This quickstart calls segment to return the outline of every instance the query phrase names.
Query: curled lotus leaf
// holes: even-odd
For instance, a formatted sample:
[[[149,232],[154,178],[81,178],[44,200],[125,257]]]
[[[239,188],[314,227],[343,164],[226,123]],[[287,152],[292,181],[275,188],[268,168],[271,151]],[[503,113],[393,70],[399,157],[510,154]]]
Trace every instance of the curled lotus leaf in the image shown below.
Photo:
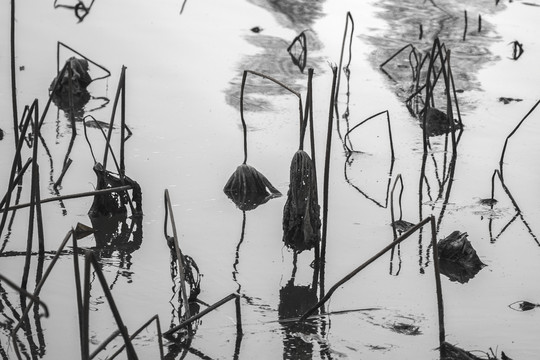
[[[320,216],[320,207],[317,201],[317,184],[312,161],[308,154],[302,150],[298,150],[295,154],[292,160],[290,168],[290,183],[286,203],[284,208],[283,225],[284,234],[282,239],[288,247],[299,253],[303,251],[312,249],[320,240],[320,229],[321,225]]]
[[[243,163],[242,165],[238,166],[227,182],[224,188],[224,192],[241,210],[245,211],[254,209],[260,205],[265,203],[272,198],[281,196],[281,194],[269,181],[264,175],[251,166]]]

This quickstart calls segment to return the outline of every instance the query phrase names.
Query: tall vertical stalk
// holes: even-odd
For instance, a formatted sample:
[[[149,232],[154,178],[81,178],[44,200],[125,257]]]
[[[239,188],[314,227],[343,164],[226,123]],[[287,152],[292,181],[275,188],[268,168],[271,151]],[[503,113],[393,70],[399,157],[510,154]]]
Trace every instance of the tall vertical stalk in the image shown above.
[[[333,125],[336,88],[337,69],[334,65],[332,68],[333,76],[330,100],[328,120],[328,124],[326,144],[326,148],[323,189],[323,216],[321,240],[320,267],[320,296],[324,297],[324,290],[326,245],[327,232],[328,212],[328,199],[329,177],[330,163],[331,149]]]
[[[15,40],[15,0],[11,0],[11,17],[10,40],[11,62],[11,79],[12,101],[13,123],[13,127],[15,144],[18,144],[19,140],[18,121],[17,91],[16,88],[16,73]],[[18,160],[17,166],[19,169],[23,166],[20,158]]]

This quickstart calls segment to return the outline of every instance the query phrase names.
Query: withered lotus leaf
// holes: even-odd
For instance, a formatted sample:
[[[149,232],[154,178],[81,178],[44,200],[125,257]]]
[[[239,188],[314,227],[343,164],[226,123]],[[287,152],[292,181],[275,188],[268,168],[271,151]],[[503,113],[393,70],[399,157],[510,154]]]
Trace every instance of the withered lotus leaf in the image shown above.
[[[241,164],[231,176],[223,189],[225,193],[241,210],[245,211],[254,209],[260,205],[265,203],[272,198],[281,196],[281,194],[269,181],[265,176],[253,167],[246,164]]]
[[[482,263],[467,237],[467,233],[462,233],[458,231],[454,231],[447,237],[439,241],[438,246],[441,273],[449,277],[453,281],[457,281],[461,283],[467,282],[477,274],[485,265]]]
[[[312,161],[308,154],[302,150],[298,150],[295,154],[292,160],[290,170],[290,183],[283,215],[283,229],[284,231],[283,240],[288,247],[299,253],[303,251],[312,249],[320,240],[320,229],[321,225],[320,216],[320,207],[317,201],[317,186]]]
[[[97,217],[101,216],[110,217],[117,215],[123,215],[127,213],[126,205],[130,202],[130,197],[128,191],[124,190],[123,191],[113,192],[105,194],[95,195],[92,205],[88,213],[90,217]],[[142,192],[138,183],[125,175],[123,179],[109,171],[104,169],[102,164],[96,163],[93,168],[97,178],[96,190],[111,188],[127,185],[132,185],[132,194],[131,201],[135,206],[133,215],[142,215]]]
[[[447,114],[435,108],[430,107],[426,109],[426,131],[429,137],[452,133],[452,126],[448,118]],[[454,130],[458,130],[462,127],[460,123],[453,119],[454,123]],[[421,125],[423,128],[423,122],[421,121]],[[422,117],[419,118],[422,120]]]

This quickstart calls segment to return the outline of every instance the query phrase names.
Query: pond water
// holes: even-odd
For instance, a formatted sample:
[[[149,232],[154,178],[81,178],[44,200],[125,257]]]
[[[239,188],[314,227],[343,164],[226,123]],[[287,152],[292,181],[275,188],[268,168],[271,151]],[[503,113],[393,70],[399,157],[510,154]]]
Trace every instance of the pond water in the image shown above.
[[[88,14],[80,24],[71,9],[54,8],[52,2],[16,1],[15,44],[18,113],[37,98],[42,112],[57,68],[57,42],[61,42],[112,72],[110,77],[92,82],[84,114],[108,124],[122,69],[125,64],[125,118],[133,135],[125,142],[125,173],[142,187],[143,218],[129,217],[107,229],[87,216],[93,197],[42,204],[46,257],[31,256],[28,290],[32,292],[66,233],[79,222],[99,231],[77,242],[80,247],[94,250],[124,324],[131,333],[157,313],[163,332],[178,324],[181,311],[178,277],[171,273],[171,253],[164,234],[164,190],[168,188],[182,251],[193,258],[202,274],[200,300],[210,305],[232,293],[240,294],[243,336],[237,334],[234,300],[201,318],[190,338],[178,344],[164,339],[163,351],[166,359],[439,359],[439,320],[429,227],[415,234],[339,288],[324,307],[326,313],[301,324],[290,320],[304,313],[320,296],[314,280],[313,250],[294,255],[283,243],[282,216],[289,184],[289,164],[298,147],[298,99],[272,82],[248,75],[245,91],[245,116],[248,128],[249,164],[259,170],[284,196],[274,198],[252,210],[242,212],[223,192],[224,185],[243,159],[243,135],[239,109],[240,89],[244,69],[275,77],[306,97],[307,68],[314,68],[313,101],[316,158],[320,200],[322,196],[324,160],[332,82],[331,64],[339,64],[347,11],[355,21],[350,50],[349,77],[342,71],[330,156],[327,238],[324,285],[326,290],[393,240],[390,190],[401,174],[394,199],[397,217],[398,193],[402,187],[401,218],[415,224],[433,214],[439,240],[457,230],[466,233],[485,267],[463,284],[442,274],[446,341],[483,358],[504,353],[514,359],[533,359],[539,356],[540,310],[514,311],[507,306],[518,301],[539,302],[540,164],[535,160],[540,151],[539,115],[534,111],[510,139],[504,158],[504,183],[495,176],[494,197],[499,201],[492,207],[479,202],[492,196],[492,179],[507,137],[539,99],[536,90],[540,75],[536,70],[540,47],[535,31],[540,8],[536,2],[449,1],[262,1],[258,0],[133,2],[124,0],[93,2]],[[404,104],[412,89],[408,49],[381,70],[378,66],[408,43],[425,55],[437,35],[451,53],[452,71],[464,128],[455,152],[442,135],[430,137],[431,148],[424,159],[422,127]],[[18,330],[16,341],[24,359],[74,359],[81,355],[72,247],[61,255],[39,295],[51,311],[48,319],[31,313],[30,330]],[[72,126],[65,113],[52,104],[44,120],[38,156],[41,198],[91,191],[97,186],[92,155],[79,120],[75,124],[77,135],[72,142]],[[10,78],[10,3],[0,5],[3,26],[0,81],[3,138],[0,142],[1,188],[6,192],[15,151]],[[9,216],[0,241],[0,274],[20,285],[23,276],[30,211],[26,207]],[[89,325],[90,353],[118,328],[96,273],[92,269]],[[16,358],[10,334],[21,314],[21,296],[2,282],[0,289],[0,358]],[[140,360],[159,358],[158,332],[152,324],[132,342]],[[346,128],[387,109],[389,114],[395,159],[391,155],[386,117],[381,115],[356,130],[349,138],[356,151],[347,157],[341,137]],[[306,29],[307,57],[304,73],[292,61],[286,47]],[[97,159],[102,159],[105,142],[97,126],[86,129]],[[123,344],[120,336],[95,358],[106,359]],[[20,203],[30,202],[30,169],[21,188]],[[54,187],[67,156],[73,160],[56,194]],[[120,133],[118,113],[111,141],[118,157]],[[522,44],[524,52],[517,60],[513,59],[514,40]],[[96,79],[106,72],[91,62],[90,75]],[[443,87],[436,89],[435,100],[446,107]],[[73,53],[61,46],[60,67]],[[23,163],[33,152],[25,144],[22,153]],[[77,257],[83,272],[84,254]],[[465,9],[468,28],[464,40]],[[33,252],[38,250],[36,229]]]

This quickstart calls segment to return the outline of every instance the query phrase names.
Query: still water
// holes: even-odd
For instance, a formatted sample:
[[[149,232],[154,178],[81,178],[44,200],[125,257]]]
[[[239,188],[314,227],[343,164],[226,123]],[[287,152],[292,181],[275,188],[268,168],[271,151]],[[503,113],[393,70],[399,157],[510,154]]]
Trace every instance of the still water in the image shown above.
[[[122,319],[130,334],[157,313],[163,332],[179,322],[180,302],[178,279],[171,271],[171,253],[163,232],[165,215],[164,190],[169,189],[181,250],[193,258],[202,274],[200,300],[209,305],[234,292],[241,295],[243,336],[237,336],[234,301],[203,317],[190,340],[178,345],[165,340],[163,349],[167,359],[439,359],[439,331],[430,232],[417,233],[338,289],[324,308],[329,313],[303,325],[285,320],[301,315],[320,295],[313,285],[313,251],[302,252],[297,259],[283,243],[282,219],[286,196],[275,198],[253,210],[242,212],[223,192],[223,186],[244,157],[239,106],[242,71],[251,70],[272,76],[300,92],[305,101],[308,68],[314,68],[313,92],[316,162],[321,195],[333,64],[339,64],[347,11],[354,18],[348,78],[342,71],[338,100],[338,124],[334,123],[330,161],[325,286],[326,290],[393,240],[390,191],[399,174],[403,180],[402,219],[415,224],[431,214],[436,217],[439,240],[458,230],[465,233],[486,266],[464,284],[442,275],[446,341],[481,357],[504,353],[515,360],[538,358],[539,309],[523,312],[514,311],[507,306],[519,300],[540,303],[540,242],[540,215],[539,117],[534,111],[509,141],[504,160],[504,185],[495,177],[494,208],[479,203],[492,195],[492,175],[498,166],[505,139],[540,98],[535,86],[540,80],[536,67],[540,52],[536,31],[540,7],[535,2],[397,1],[229,1],[95,2],[80,24],[71,9],[54,8],[52,2],[16,1],[15,41],[18,112],[37,98],[42,112],[57,68],[57,42],[65,44],[110,71],[111,77],[91,82],[84,113],[108,124],[122,68],[126,66],[126,123],[134,135],[125,143],[126,174],[142,187],[143,220],[131,218],[77,242],[81,248],[94,249]],[[382,72],[378,66],[402,47],[411,43],[422,53],[429,51],[437,35],[451,52],[452,69],[464,127],[451,177],[444,174],[451,162],[444,136],[430,137],[432,147],[423,169],[422,129],[404,104],[411,86],[408,52],[396,57]],[[290,161],[298,146],[298,99],[270,82],[248,76],[244,98],[248,131],[249,163],[263,173],[282,194],[288,194]],[[17,343],[24,357],[38,359],[71,359],[81,357],[72,251],[61,256],[39,295],[50,309],[50,318],[31,317],[31,332],[18,331]],[[70,151],[73,129],[65,113],[52,104],[41,129],[43,140],[39,153],[41,198],[57,196],[52,184],[59,178],[67,152],[73,161],[58,190],[61,196],[94,190],[96,186],[92,155],[79,120]],[[0,99],[4,137],[0,142],[1,188],[6,190],[15,147],[11,103],[9,3],[1,4]],[[66,233],[78,223],[96,227],[87,215],[92,198],[43,203],[45,250],[55,251]],[[22,277],[30,211],[22,208],[1,235],[0,273],[19,284]],[[117,328],[103,289],[92,271],[89,325],[91,353]],[[3,283],[0,289],[0,354],[4,360],[16,358],[9,334],[22,310],[19,295]],[[388,110],[396,159],[391,158],[386,118],[378,116],[350,136],[356,152],[347,158],[340,135],[346,127],[345,113],[351,127],[384,110]],[[139,359],[159,358],[156,326],[152,324],[133,341]],[[305,29],[308,53],[304,73],[292,62],[286,47]],[[103,157],[104,140],[98,128],[89,126],[87,135],[98,160]],[[32,257],[28,290],[34,289],[40,268],[37,255]],[[120,336],[95,358],[107,358],[122,344]],[[30,199],[30,177],[24,177],[20,203]],[[512,59],[515,40],[525,49],[519,60]],[[112,144],[117,154],[121,129],[114,127]],[[93,63],[89,71],[93,79],[106,73]],[[73,53],[61,46],[60,67]],[[33,153],[25,146],[22,153],[23,161]],[[45,268],[52,262],[50,252],[42,263]],[[445,100],[443,89],[434,96]]]

